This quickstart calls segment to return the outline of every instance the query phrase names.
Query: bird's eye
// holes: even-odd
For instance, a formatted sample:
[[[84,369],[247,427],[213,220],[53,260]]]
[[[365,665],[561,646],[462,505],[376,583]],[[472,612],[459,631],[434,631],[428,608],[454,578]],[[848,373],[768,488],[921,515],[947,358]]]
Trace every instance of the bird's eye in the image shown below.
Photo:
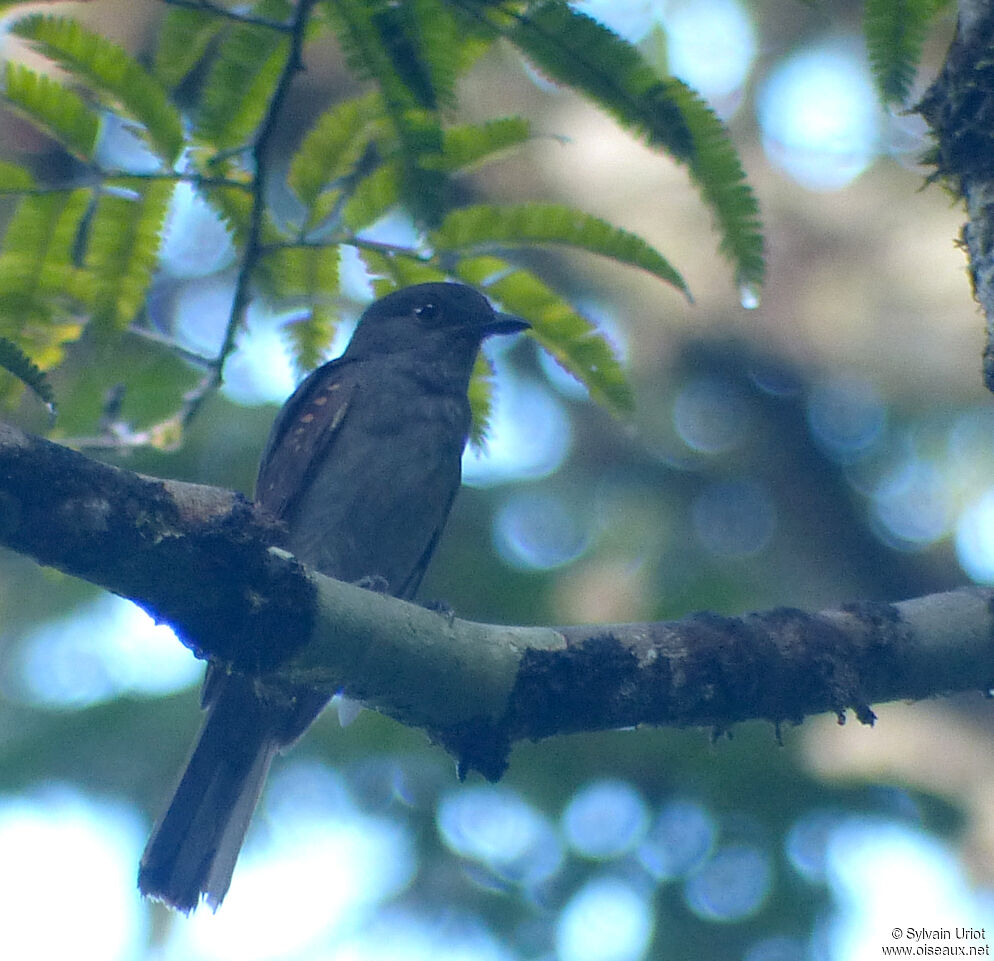
[[[431,320],[437,316],[439,308],[435,303],[429,301],[414,308],[414,313],[419,319],[426,320]]]

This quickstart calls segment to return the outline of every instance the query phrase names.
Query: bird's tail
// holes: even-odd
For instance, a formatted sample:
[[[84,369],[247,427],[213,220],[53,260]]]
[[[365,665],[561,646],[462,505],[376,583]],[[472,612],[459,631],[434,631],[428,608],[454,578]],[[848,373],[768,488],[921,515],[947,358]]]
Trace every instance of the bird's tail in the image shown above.
[[[249,681],[233,676],[214,686],[208,717],[168,809],[157,824],[143,854],[138,879],[140,892],[186,913],[197,907],[202,896],[215,911],[228,889],[235,863],[273,758],[282,740],[274,730],[272,710],[254,694]]]

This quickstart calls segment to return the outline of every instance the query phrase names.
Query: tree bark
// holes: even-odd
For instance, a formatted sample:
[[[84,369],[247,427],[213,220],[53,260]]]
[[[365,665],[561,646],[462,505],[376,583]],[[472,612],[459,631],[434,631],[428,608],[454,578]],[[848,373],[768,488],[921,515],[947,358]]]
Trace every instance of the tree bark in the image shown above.
[[[511,745],[518,740],[644,724],[703,725],[722,730],[745,719],[798,723],[808,714],[833,711],[842,721],[850,708],[863,723],[873,723],[872,703],[974,689],[987,693],[994,684],[994,590],[976,587],[895,603],[857,603],[815,614],[787,608],[729,618],[705,613],[670,622],[562,627],[515,627],[474,623],[340,582],[307,569],[279,546],[280,528],[242,496],[223,489],[152,478],[103,464],[60,446],[0,424],[0,544],[133,600],[159,620],[168,621],[197,656],[218,660],[233,670],[289,680],[352,696],[406,724],[422,727],[456,756],[463,771],[475,769],[492,779],[503,774]]]
[[[985,314],[987,335],[983,359],[984,380],[989,390],[994,391],[994,63],[990,56],[994,35],[994,5],[986,0],[960,0],[957,29],[942,70],[916,108],[929,124],[937,145],[928,160],[937,168],[932,179],[941,179],[965,200],[968,218],[961,235],[967,252],[974,295]]]

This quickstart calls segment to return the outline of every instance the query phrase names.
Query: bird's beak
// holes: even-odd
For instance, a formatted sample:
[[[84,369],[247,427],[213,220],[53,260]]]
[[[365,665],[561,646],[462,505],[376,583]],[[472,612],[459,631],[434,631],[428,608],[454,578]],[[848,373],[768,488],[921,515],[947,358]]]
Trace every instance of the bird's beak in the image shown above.
[[[496,334],[513,334],[530,328],[532,326],[528,322],[517,316],[500,312],[495,312],[493,320],[487,323],[484,328],[484,336]]]

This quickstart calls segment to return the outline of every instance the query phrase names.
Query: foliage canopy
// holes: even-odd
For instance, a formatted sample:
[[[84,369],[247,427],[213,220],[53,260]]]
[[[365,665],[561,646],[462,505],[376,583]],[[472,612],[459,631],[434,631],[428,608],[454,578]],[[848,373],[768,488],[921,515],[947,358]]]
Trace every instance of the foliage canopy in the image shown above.
[[[452,124],[460,76],[500,40],[513,44],[536,69],[590,99],[654,147],[685,166],[709,210],[738,284],[759,285],[764,267],[757,205],[724,125],[696,93],[672,77],[660,76],[631,44],[561,0],[492,3],[479,0],[415,0],[400,5],[382,0],[263,0],[240,7],[167,1],[152,63],[145,65],[114,43],[67,17],[16,11],[17,3],[3,4],[13,34],[50,61],[56,72],[12,61],[6,65],[5,100],[77,160],[67,181],[38,183],[30,171],[13,163],[0,164],[0,192],[17,202],[0,251],[0,364],[50,401],[43,373],[60,363],[66,345],[90,326],[107,338],[148,327],[143,307],[158,266],[163,229],[178,185],[185,182],[223,221],[238,251],[236,290],[222,345],[215,355],[195,358],[207,373],[170,421],[185,424],[219,383],[253,297],[307,307],[285,330],[299,368],[310,368],[322,359],[339,320],[341,253],[349,248],[375,279],[377,293],[418,279],[456,277],[473,284],[533,323],[533,338],[615,414],[631,407],[629,386],[608,340],[515,255],[538,244],[577,248],[647,271],[689,296],[680,272],[645,241],[581,210],[556,204],[499,205],[464,201],[458,178],[530,141],[531,125],[521,117],[499,117],[477,124]],[[294,213],[273,209],[273,141],[308,46],[332,43],[332,33],[364,91],[328,107],[302,136],[285,170]],[[414,223],[416,241],[408,245],[373,242],[370,227],[400,210]],[[122,130],[140,145],[140,163],[122,163],[105,145]],[[474,390],[479,423],[485,423],[488,392],[483,381]]]

